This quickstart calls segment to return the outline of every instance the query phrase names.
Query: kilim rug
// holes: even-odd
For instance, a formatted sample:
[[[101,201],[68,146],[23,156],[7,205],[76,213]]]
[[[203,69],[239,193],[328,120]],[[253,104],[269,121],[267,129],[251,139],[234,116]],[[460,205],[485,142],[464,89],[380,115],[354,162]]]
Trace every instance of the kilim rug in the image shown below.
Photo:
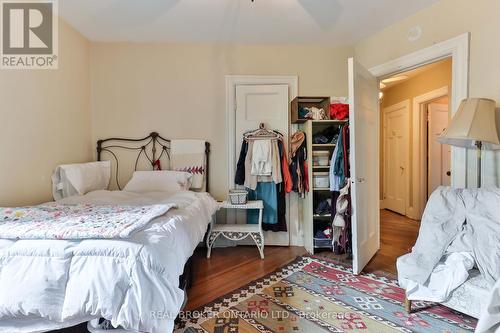
[[[397,286],[397,281],[380,275],[370,274],[353,275],[349,267],[324,258],[306,256],[297,258],[295,261],[271,274],[244,287],[220,298],[196,311],[181,314],[181,319],[177,321],[175,332],[196,333],[246,333],[261,332],[270,333],[293,332],[315,333],[332,332],[411,332],[440,333],[471,332],[477,324],[475,319],[442,306],[427,302],[413,302],[414,311],[410,314],[406,313],[403,306],[404,290]]]

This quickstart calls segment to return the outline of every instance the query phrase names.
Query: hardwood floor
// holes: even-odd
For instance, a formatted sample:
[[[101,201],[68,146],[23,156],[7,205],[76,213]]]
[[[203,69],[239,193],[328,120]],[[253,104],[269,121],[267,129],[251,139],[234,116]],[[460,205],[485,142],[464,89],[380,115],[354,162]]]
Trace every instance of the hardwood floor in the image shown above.
[[[192,310],[250,282],[261,277],[286,264],[297,257],[306,253],[305,249],[298,247],[265,247],[265,260],[261,260],[255,247],[239,246],[235,248],[225,248],[213,249],[212,259],[206,259],[204,248],[197,251],[194,258],[194,284],[188,293],[187,310]],[[396,274],[396,258],[409,251],[417,238],[420,222],[405,217],[387,210],[381,210],[381,248],[365,268],[364,272],[384,271],[389,273]],[[335,257],[331,253],[319,253],[318,256]],[[335,258],[343,262],[347,262],[345,256]]]
[[[381,228],[380,233],[381,238],[380,249],[368,264],[363,271],[366,272],[383,271],[396,274],[396,258],[411,251],[411,247],[414,245],[417,238],[420,225],[420,221],[413,220],[399,214],[386,210],[381,210],[380,223]]]
[[[206,259],[206,249],[198,249],[195,253],[193,265],[193,274],[194,280],[193,285],[188,292],[188,301],[186,306],[186,310],[192,310],[247,284],[283,266],[292,261],[297,257],[307,253],[303,247],[273,247],[269,246],[264,248],[265,260],[260,259],[259,253],[255,246],[239,246],[232,248],[216,248],[212,250],[211,259]]]

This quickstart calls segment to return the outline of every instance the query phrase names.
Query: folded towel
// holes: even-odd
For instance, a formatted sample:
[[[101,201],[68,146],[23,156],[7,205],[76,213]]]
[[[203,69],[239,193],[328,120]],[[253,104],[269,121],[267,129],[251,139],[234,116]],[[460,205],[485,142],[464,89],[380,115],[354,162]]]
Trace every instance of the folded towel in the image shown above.
[[[170,152],[171,153],[170,162],[172,170],[188,172],[193,174],[191,188],[194,189],[204,189],[205,183],[206,162],[205,145],[205,141],[199,140],[182,139],[180,140],[172,140]]]

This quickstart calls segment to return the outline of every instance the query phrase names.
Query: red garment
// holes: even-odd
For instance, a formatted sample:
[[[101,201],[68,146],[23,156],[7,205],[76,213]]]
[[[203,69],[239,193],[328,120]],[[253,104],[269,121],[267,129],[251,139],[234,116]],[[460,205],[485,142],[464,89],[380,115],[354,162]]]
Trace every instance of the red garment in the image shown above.
[[[283,154],[281,162],[281,166],[283,179],[285,193],[289,193],[292,191],[293,183],[289,169],[285,146],[283,144],[283,150],[282,152]]]
[[[330,105],[330,117],[331,119],[335,119],[342,120],[347,118],[349,114],[349,105],[347,104],[336,103]]]

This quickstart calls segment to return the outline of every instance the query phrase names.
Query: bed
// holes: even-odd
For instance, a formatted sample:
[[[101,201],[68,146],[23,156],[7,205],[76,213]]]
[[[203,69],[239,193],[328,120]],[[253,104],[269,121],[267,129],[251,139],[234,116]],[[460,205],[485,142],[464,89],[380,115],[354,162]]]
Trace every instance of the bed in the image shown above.
[[[205,180],[203,192],[185,191],[135,193],[124,191],[93,191],[81,196],[74,196],[59,200],[58,205],[96,205],[137,206],[162,204],[173,206],[165,213],[157,216],[129,238],[107,239],[0,239],[0,332],[42,332],[71,326],[84,322],[105,318],[115,327],[120,326],[128,330],[144,332],[169,332],[173,330],[173,323],[185,301],[185,290],[190,282],[190,259],[195,248],[203,239],[210,221],[217,208],[217,203],[208,193],[208,168],[205,166]],[[161,158],[169,158],[169,140],[164,139],[155,132],[142,139],[129,139],[115,138],[99,141],[97,146],[98,160],[107,152],[114,161],[115,186],[119,189],[119,157],[115,149],[137,152],[138,156],[134,161],[134,169],[138,169],[142,157],[150,166],[157,165]],[[205,161],[208,167],[209,144],[206,144]]]

